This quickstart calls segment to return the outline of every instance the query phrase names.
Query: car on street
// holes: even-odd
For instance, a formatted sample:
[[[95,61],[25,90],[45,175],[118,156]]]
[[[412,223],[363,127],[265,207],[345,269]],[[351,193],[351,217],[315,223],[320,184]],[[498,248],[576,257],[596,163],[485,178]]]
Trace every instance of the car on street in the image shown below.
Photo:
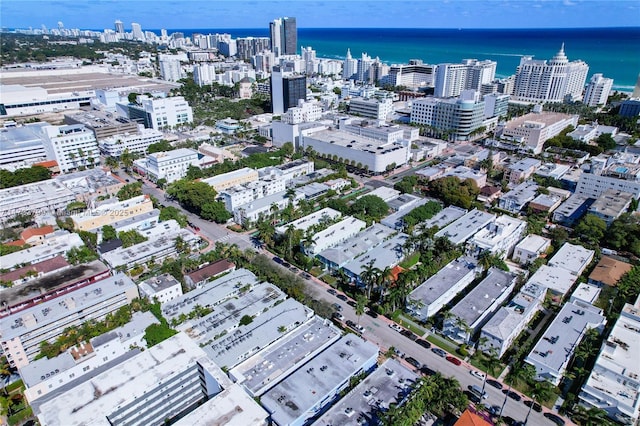
[[[356,302],[352,300],[348,300],[347,302],[347,306],[348,305],[354,308],[356,307]]]
[[[351,320],[347,320],[346,323],[347,326],[353,328],[355,328],[356,324],[356,323]]]
[[[341,300],[347,302],[345,301],[349,300],[347,296],[343,294],[338,294],[336,297]]]
[[[418,369],[421,367],[421,363],[414,358],[412,357],[406,357],[405,359],[409,364]]]
[[[402,327],[395,323],[391,323],[390,325],[389,323],[389,327],[399,332],[402,332],[404,329]]]
[[[372,318],[377,318],[378,316],[378,315],[374,310],[370,309],[369,308],[366,312],[366,314]]]
[[[504,416],[506,417],[502,417],[502,419],[507,426],[516,426],[516,425],[518,422],[516,420],[509,416]]]
[[[424,375],[429,376],[437,374],[435,373],[437,372],[424,365],[420,368],[420,372]]]
[[[470,402],[471,402],[475,404],[479,404],[481,402],[481,398],[476,394],[472,392],[468,391],[467,391],[462,392],[466,395]]]
[[[365,328],[361,325],[357,324],[354,328],[355,328],[355,330],[359,332],[361,334],[363,334],[365,332]]]
[[[479,372],[475,370],[470,370],[470,374],[475,377],[481,380],[483,380],[485,376],[484,374]]]
[[[409,330],[405,329],[400,332],[403,336],[404,336],[408,338],[413,341],[414,341],[419,337],[414,333]]]
[[[462,362],[457,358],[453,356],[448,356],[447,355],[446,360],[458,366],[461,365]]]
[[[343,309],[341,305],[337,303],[335,303],[331,306],[336,310],[339,311],[343,311],[341,310]]]
[[[487,412],[493,416],[498,416],[501,410],[501,407],[497,405],[491,405],[487,410]]]
[[[277,263],[282,264],[282,259],[277,256],[274,256],[272,259],[273,261]]]
[[[527,407],[531,407],[534,411],[538,412],[542,412],[542,408],[540,404],[531,400],[525,400],[524,403]]]
[[[423,339],[417,339],[416,338],[415,343],[427,349],[430,349],[432,345],[427,341]]]
[[[482,388],[477,385],[469,385],[468,388],[469,391],[479,397],[480,398],[485,399],[489,398],[487,392],[482,390]]]
[[[327,293],[328,293],[335,296],[336,294],[337,296],[337,291],[335,289],[331,288],[330,287],[327,291]]]
[[[332,315],[333,318],[338,320],[339,321],[344,321],[345,319],[345,317],[339,312],[334,312]]]
[[[492,379],[487,379],[485,383],[497,389],[502,390],[503,389],[503,385],[499,381]]]
[[[503,393],[509,397],[516,401],[520,401],[521,400],[521,396],[517,393],[511,390],[503,390]]]
[[[404,358],[405,357],[405,353],[394,347],[394,352],[396,356],[400,358]]]
[[[434,353],[439,356],[444,358],[447,356],[447,352],[440,348],[435,347],[431,349],[433,353]]]
[[[555,414],[547,412],[543,414],[544,416],[556,424],[560,426],[561,426],[565,425],[565,421],[559,416]]]

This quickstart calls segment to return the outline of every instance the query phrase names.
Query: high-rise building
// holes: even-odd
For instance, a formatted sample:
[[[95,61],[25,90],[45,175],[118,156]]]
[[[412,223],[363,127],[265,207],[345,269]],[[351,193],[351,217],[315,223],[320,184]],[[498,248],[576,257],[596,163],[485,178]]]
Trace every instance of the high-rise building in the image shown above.
[[[271,49],[277,57],[281,55],[295,55],[297,51],[297,31],[296,18],[286,17],[276,19],[270,23],[270,29]]]
[[[394,86],[407,86],[412,88],[425,87],[434,87],[434,77],[437,66],[435,65],[424,64],[422,60],[413,59],[407,64],[395,64],[390,67],[388,74],[388,83]]]
[[[305,72],[307,75],[311,75],[317,72],[318,66],[318,62],[316,58],[316,51],[309,47],[302,48],[302,57],[305,64]]]
[[[194,66],[193,73],[194,82],[200,86],[208,85],[215,81],[215,67],[213,63],[202,63]]]
[[[116,20],[114,25],[116,33],[120,34],[124,34],[125,33],[124,26],[123,22],[119,20]]]
[[[182,71],[179,59],[169,56],[160,55],[159,65],[160,69],[160,74],[162,79],[168,81],[179,81],[182,77]]]
[[[613,79],[603,77],[603,74],[598,73],[593,75],[589,83],[586,88],[583,103],[588,106],[593,107],[600,105],[606,105],[613,83]]]
[[[450,137],[456,140],[465,140],[469,138],[472,132],[482,126],[484,115],[485,103],[476,99],[449,99],[433,98],[432,97],[413,100],[410,119],[411,123],[421,124],[430,126],[438,134],[442,137]]]
[[[271,86],[272,112],[275,114],[283,114],[290,108],[298,105],[298,99],[306,100],[306,77],[302,75],[286,75],[281,71],[280,67],[274,67],[271,77]]]
[[[145,40],[143,30],[142,32],[141,25],[138,23],[132,23],[131,25],[132,31],[132,35],[133,39],[139,41],[143,41]]]
[[[247,60],[258,53],[268,49],[270,40],[265,37],[247,37],[243,38],[236,38],[237,54],[238,57],[243,60]]]
[[[578,60],[569,62],[564,51],[564,43],[560,49],[550,61],[542,60],[534,60],[530,55],[522,58],[516,72],[513,99],[517,101],[536,103],[541,102],[562,102],[566,99],[575,100],[581,99],[589,67],[585,62]]]
[[[343,69],[343,77],[345,80],[349,80],[353,78],[356,73],[357,69],[357,65],[358,61],[352,58],[351,53],[349,48],[344,62]]]
[[[435,74],[435,83],[434,96],[442,98],[455,97],[460,95],[462,91],[471,89],[476,91],[480,91],[483,84],[488,84],[494,79],[497,62],[488,60],[480,61],[473,59],[466,59],[460,64],[446,63],[438,65]]]
[[[374,61],[366,53],[362,53],[360,58],[357,63],[357,76],[356,81],[361,82],[368,82],[369,78],[371,65]]]

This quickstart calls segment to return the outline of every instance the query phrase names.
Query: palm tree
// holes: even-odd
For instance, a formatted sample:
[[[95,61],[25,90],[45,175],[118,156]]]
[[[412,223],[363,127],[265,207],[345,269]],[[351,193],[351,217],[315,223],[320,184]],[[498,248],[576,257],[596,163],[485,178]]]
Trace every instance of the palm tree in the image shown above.
[[[357,323],[359,326],[360,317],[361,319],[362,314],[364,314],[367,302],[367,300],[364,296],[364,295],[359,294],[356,299],[355,312],[356,317],[357,315]]]
[[[378,277],[381,273],[380,269],[374,266],[375,260],[374,258],[370,262],[363,266],[364,270],[360,274],[360,280],[365,287],[367,294],[367,299],[370,300],[371,298],[371,292],[373,288],[378,282]]]
[[[550,398],[553,392],[553,385],[547,380],[542,381],[538,381],[534,382],[532,396],[533,403],[529,407],[526,417],[524,421],[525,425],[527,424],[530,413],[533,406],[535,402],[542,400],[542,401],[546,400]]]
[[[591,426],[592,425],[599,425],[603,423],[607,416],[607,414],[605,410],[595,407],[587,408],[584,406],[577,404],[575,404],[572,411],[571,419],[579,425]]]

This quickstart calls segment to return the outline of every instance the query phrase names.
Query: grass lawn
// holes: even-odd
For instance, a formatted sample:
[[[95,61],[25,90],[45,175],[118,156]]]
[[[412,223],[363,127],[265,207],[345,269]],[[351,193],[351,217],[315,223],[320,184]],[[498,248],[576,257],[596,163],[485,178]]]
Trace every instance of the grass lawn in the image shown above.
[[[330,285],[333,287],[335,287],[338,279],[330,275],[325,275],[321,277],[321,280]]]
[[[474,366],[483,372],[486,372],[487,367],[484,363],[485,358],[482,356],[474,355],[470,360],[470,364]],[[498,377],[507,366],[501,363],[496,369],[488,374],[494,377]]]
[[[420,259],[420,254],[419,252],[415,252],[410,256],[398,265],[405,269],[409,269],[415,265]]]
[[[426,339],[426,340],[450,353],[455,354],[458,347],[434,336],[435,335],[429,335]]]

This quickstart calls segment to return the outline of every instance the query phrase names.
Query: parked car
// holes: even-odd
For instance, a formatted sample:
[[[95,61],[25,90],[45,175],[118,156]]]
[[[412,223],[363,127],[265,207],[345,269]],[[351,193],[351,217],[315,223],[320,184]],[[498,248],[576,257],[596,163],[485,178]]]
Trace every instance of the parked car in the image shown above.
[[[415,342],[419,345],[427,349],[430,349],[432,345],[427,341],[423,339],[416,339]]]
[[[343,301],[347,301],[348,299],[348,297],[346,295],[342,294],[338,294],[336,297],[341,300]]]
[[[341,310],[343,309],[341,305],[337,303],[335,303],[331,306],[336,310],[339,311],[343,311]]]
[[[552,413],[547,412],[543,414],[544,416],[556,424],[560,426],[564,426],[565,425],[565,421],[559,416]]]
[[[412,340],[413,341],[415,341],[418,337],[417,335],[409,330],[405,329],[403,329],[400,333],[404,336]]]
[[[475,403],[473,404],[478,404],[481,402],[481,398],[476,394],[467,390],[463,392],[466,395],[470,402]]]
[[[485,376],[484,374],[479,372],[475,370],[470,370],[470,374],[475,377],[481,380],[483,380]]]
[[[503,388],[503,385],[499,381],[492,379],[487,379],[486,382],[489,385],[500,390],[504,389]]]
[[[355,328],[356,324],[356,323],[351,320],[347,320],[346,323],[347,326],[353,328]]]
[[[486,391],[483,391],[481,387],[477,385],[468,385],[468,390],[472,393],[476,394],[479,397],[483,399],[487,399],[488,395]]]
[[[457,358],[453,356],[446,356],[446,360],[458,366],[461,365],[462,362]]]
[[[412,357],[406,357],[405,359],[409,364],[418,369],[421,367],[421,363],[414,358]]]
[[[374,310],[370,309],[367,309],[365,313],[372,318],[377,318],[378,316],[378,315]]]
[[[354,328],[355,328],[355,330],[359,332],[361,334],[363,334],[365,332],[365,328],[361,325],[357,324]]]
[[[520,401],[522,399],[520,395],[517,393],[511,390],[503,390],[503,393],[516,401]]]
[[[436,374],[436,371],[433,370],[429,368],[425,365],[424,365],[420,368],[420,372],[424,375],[429,376]]]
[[[335,296],[337,293],[337,291],[335,289],[331,288],[330,288],[326,291],[330,294]]]
[[[395,323],[391,323],[390,325],[389,323],[389,327],[399,332],[402,332],[404,329],[402,327]]]
[[[542,412],[542,408],[540,404],[531,400],[525,400],[524,403],[527,407],[532,407],[533,410],[537,412]]]
[[[338,320],[340,321],[344,321],[345,319],[345,317],[339,312],[334,312],[332,315],[333,318]]]
[[[437,355],[444,358],[445,357],[447,356],[447,352],[440,348],[435,347],[431,349],[433,353],[434,352]]]
[[[497,405],[491,405],[487,410],[487,412],[493,416],[497,416],[500,412],[501,411],[501,407]]]
[[[356,302],[352,300],[348,300],[347,302],[347,306],[348,305],[354,308],[356,307]]]

